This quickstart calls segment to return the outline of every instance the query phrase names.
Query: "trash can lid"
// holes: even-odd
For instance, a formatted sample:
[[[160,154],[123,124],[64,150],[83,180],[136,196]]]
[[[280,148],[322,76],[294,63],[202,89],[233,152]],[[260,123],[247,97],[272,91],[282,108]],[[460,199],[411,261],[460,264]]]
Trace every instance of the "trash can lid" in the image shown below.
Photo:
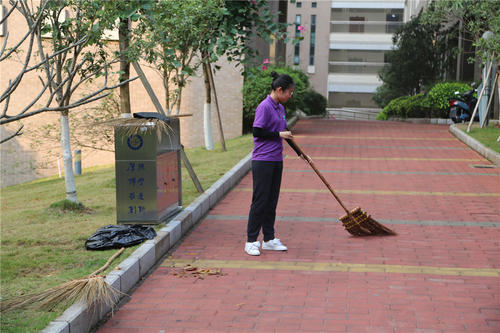
[[[153,119],[157,119],[161,120],[166,123],[170,123],[170,118],[160,113],[156,112],[138,112],[133,114],[133,117],[136,118]]]

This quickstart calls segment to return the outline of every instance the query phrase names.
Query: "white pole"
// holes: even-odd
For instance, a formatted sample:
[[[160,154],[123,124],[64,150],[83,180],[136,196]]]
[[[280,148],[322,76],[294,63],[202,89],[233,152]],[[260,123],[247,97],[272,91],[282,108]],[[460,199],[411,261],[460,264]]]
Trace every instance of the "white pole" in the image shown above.
[[[70,136],[68,114],[65,112],[61,112],[61,142],[63,159],[65,174],[66,199],[75,203],[78,203],[77,198],[76,186],[74,180],[72,153],[70,143]]]
[[[493,61],[492,61],[489,68],[485,79],[483,79],[483,88],[477,101],[467,129],[467,133],[469,133],[476,113],[479,105],[479,103],[485,91],[486,86],[487,86],[493,63]],[[491,54],[494,55],[494,54],[495,53]]]
[[[213,150],[214,148],[212,136],[211,123],[210,103],[204,103],[204,130],[205,142],[205,146],[207,150]]]
[[[498,77],[499,73],[497,72],[495,76],[495,79],[493,83],[492,92],[490,96],[488,104],[486,108],[485,115],[480,125],[481,128],[483,128],[488,118],[488,111],[494,98],[494,91],[495,87]]]

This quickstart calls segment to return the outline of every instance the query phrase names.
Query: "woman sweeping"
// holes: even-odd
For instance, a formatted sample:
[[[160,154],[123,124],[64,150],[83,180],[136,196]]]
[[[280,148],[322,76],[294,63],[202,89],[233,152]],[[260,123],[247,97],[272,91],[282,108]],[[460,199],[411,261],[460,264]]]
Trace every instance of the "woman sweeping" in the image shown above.
[[[247,241],[245,245],[246,254],[256,256],[260,255],[260,243],[257,239],[262,228],[264,239],[262,246],[262,250],[286,251],[287,249],[275,235],[274,223],[275,224],[276,211],[280,190],[283,166],[283,144],[282,139],[293,139],[292,133],[287,128],[285,109],[281,103],[284,103],[293,96],[295,85],[292,78],[285,74],[278,75],[274,70],[271,74],[273,80],[271,85],[272,91],[259,105],[256,110],[253,126],[254,148],[252,154],[253,193],[247,228]]]

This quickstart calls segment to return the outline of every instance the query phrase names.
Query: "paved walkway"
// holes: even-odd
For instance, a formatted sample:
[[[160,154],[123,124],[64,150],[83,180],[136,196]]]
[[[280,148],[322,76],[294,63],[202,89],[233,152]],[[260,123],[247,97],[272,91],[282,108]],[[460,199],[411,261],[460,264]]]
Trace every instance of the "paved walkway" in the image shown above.
[[[260,257],[250,257],[243,252],[247,218],[251,197],[251,174],[247,175],[235,189],[225,197],[162,264],[131,296],[129,300],[98,332],[444,332],[500,332],[500,169],[477,168],[473,165],[492,165],[448,133],[448,126],[401,123],[313,119],[299,121],[294,130],[297,142],[331,183],[348,207],[360,206],[377,220],[397,232],[398,236],[356,238],[347,233],[337,219],[343,211],[312,170],[287,147],[281,196],[277,212],[277,235],[290,249],[283,253],[264,251]]]

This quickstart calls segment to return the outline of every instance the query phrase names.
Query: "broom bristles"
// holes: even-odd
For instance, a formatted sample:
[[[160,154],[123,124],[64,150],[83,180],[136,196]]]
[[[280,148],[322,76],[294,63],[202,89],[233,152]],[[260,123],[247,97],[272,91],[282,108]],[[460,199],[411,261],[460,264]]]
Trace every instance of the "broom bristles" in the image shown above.
[[[356,208],[350,211],[349,214],[346,214],[339,218],[339,219],[343,224],[346,230],[353,235],[358,236],[372,236],[393,235],[397,235],[394,231],[384,226],[380,223],[375,220],[369,215],[366,212],[362,211],[360,207],[356,207]]]
[[[93,276],[88,278],[73,280],[46,290],[42,292],[29,294],[16,297],[1,302],[1,312],[11,311],[17,309],[32,308],[36,309],[51,310],[60,305],[64,305],[68,306],[78,301],[84,301],[89,308],[102,303],[114,306],[118,297],[121,292],[110,285],[105,281],[103,276]]]
[[[88,308],[95,310],[97,305],[109,305],[113,308],[119,298],[118,297],[122,292],[109,285],[105,280],[105,276],[99,274],[109,267],[112,261],[118,257],[124,252],[125,248],[123,247],[111,256],[103,266],[85,278],[72,280],[44,291],[15,297],[0,302],[0,312],[4,312],[24,308],[31,308],[47,310],[51,310],[60,305],[68,306],[78,301],[82,301],[86,302]]]

